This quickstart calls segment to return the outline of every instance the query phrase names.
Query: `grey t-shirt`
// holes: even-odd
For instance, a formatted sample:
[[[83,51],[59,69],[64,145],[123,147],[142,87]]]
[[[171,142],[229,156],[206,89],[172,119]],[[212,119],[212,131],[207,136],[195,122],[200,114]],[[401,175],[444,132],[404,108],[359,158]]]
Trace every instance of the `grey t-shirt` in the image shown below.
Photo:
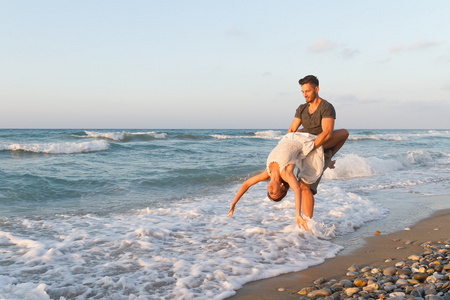
[[[303,131],[309,133],[316,135],[320,134],[323,130],[321,124],[323,118],[331,118],[336,119],[336,113],[334,108],[332,104],[322,98],[319,106],[313,114],[309,114],[308,108],[310,103],[301,104],[297,109],[295,114],[295,118],[301,119],[301,123],[304,129]]]

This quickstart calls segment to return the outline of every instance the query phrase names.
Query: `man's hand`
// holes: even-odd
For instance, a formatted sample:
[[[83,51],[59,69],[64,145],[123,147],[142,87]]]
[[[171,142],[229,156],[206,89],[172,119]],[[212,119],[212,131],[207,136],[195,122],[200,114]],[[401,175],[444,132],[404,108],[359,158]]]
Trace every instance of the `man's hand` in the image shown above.
[[[332,160],[331,162],[330,160],[330,163],[328,167],[330,169],[334,169],[335,167],[336,160]]]
[[[296,216],[295,220],[301,230],[301,226],[302,227],[307,231],[309,231],[307,224],[307,222],[300,216]]]

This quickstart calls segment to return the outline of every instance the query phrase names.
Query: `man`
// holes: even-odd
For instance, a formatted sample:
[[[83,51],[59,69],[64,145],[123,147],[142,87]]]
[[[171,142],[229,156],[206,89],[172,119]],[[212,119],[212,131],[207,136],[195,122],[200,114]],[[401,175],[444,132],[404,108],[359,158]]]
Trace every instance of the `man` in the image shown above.
[[[349,133],[344,129],[334,130],[336,115],[333,105],[327,101],[319,97],[319,82],[317,78],[311,74],[299,80],[301,90],[306,102],[297,108],[294,119],[286,133],[296,132],[301,124],[303,127],[300,131],[313,134],[317,136],[314,142],[314,147],[317,148],[323,146],[325,157],[324,171],[328,167],[333,169],[335,161],[330,160],[343,145],[348,137]],[[317,192],[317,187],[320,181],[321,176],[316,182],[310,185],[300,181],[300,185],[302,198],[302,210],[305,217],[313,218],[314,200],[314,196]]]

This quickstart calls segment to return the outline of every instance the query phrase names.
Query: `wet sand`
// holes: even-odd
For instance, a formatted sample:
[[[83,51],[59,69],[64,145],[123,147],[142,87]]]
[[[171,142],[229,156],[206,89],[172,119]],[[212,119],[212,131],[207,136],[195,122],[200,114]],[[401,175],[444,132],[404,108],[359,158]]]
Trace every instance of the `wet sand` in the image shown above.
[[[301,297],[298,293],[302,288],[315,285],[312,282],[319,278],[325,277],[329,280],[334,279],[340,280],[346,278],[347,269],[355,263],[360,267],[369,266],[380,268],[389,267],[413,254],[422,254],[423,248],[419,245],[425,242],[433,242],[444,241],[450,239],[450,209],[444,209],[436,212],[415,224],[408,227],[409,230],[401,230],[387,235],[382,232],[378,235],[374,234],[361,242],[362,246],[356,249],[349,251],[345,251],[319,265],[311,267],[306,270],[298,272],[290,273],[271,278],[248,283],[233,296],[226,299],[233,300],[237,300],[270,299],[274,300],[297,299]],[[285,291],[278,291],[281,287]],[[389,259],[393,261],[386,262]]]

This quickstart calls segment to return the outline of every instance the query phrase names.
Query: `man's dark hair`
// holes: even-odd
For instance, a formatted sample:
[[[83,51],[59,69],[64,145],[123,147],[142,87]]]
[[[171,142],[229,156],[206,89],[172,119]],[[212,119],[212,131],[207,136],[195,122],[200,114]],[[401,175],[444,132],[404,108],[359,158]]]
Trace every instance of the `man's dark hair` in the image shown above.
[[[310,84],[314,86],[319,86],[319,82],[318,78],[313,75],[309,75],[299,80],[299,84],[302,85],[309,83]]]

